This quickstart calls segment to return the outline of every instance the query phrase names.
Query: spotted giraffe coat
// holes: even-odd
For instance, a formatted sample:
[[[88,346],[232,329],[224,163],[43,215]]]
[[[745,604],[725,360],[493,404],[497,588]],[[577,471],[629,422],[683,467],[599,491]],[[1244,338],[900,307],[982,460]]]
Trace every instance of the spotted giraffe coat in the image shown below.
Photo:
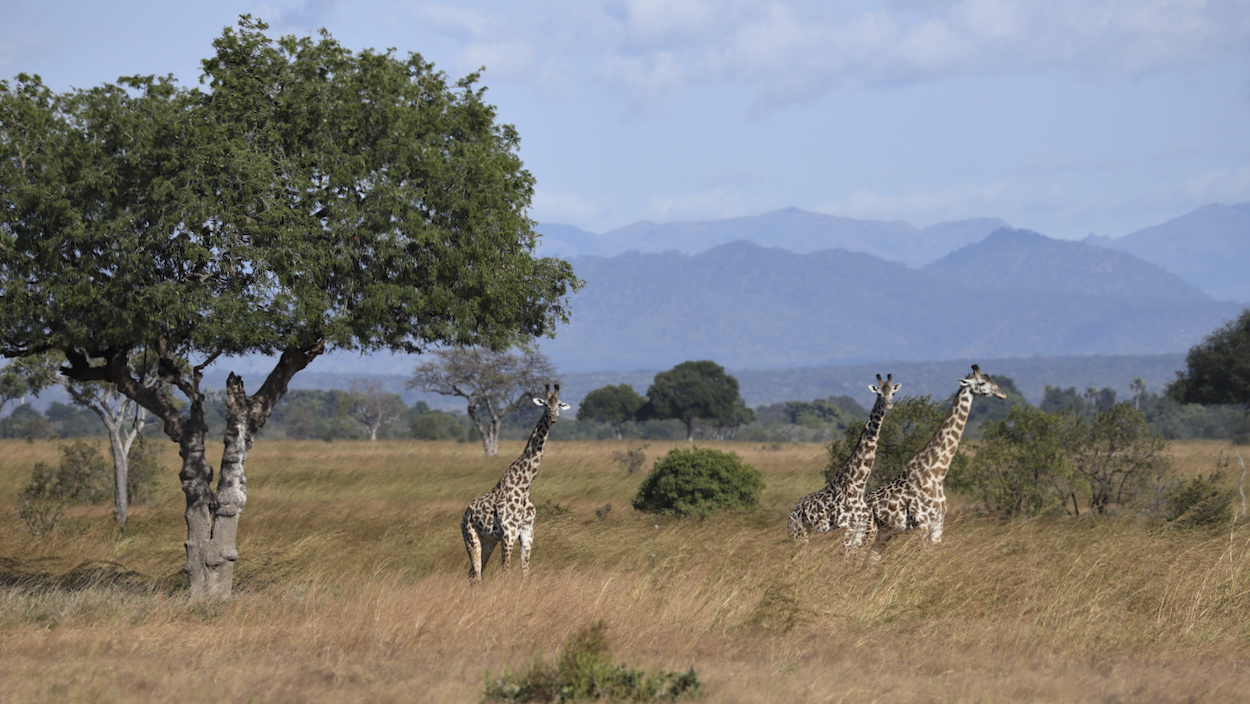
[[[834,477],[824,488],[801,498],[790,515],[788,522],[790,538],[807,540],[809,531],[825,532],[840,528],[848,529],[843,546],[849,549],[858,548],[862,543],[871,515],[865,500],[865,488],[874,463],[881,424],[886,411],[893,407],[893,395],[902,385],[892,383],[892,373],[883,383],[878,373],[878,384],[868,386],[877,398],[853,452]]]
[[[513,544],[519,539],[521,546],[521,568],[523,576],[527,575],[536,510],[530,498],[530,488],[540,466],[545,443],[552,425],[557,422],[560,410],[569,408],[568,404],[559,401],[559,385],[555,385],[554,393],[548,385],[545,400],[536,398],[533,402],[545,408],[520,457],[509,466],[495,487],[470,503],[462,517],[462,533],[471,564],[469,578],[474,581],[481,581],[482,571],[497,543],[502,545],[502,565],[504,570],[510,569]]]
[[[874,552],[878,553],[893,532],[918,529],[933,543],[941,542],[947,503],[944,492],[944,479],[957,450],[975,396],[994,396],[1001,399],[1007,397],[988,375],[983,374],[977,365],[973,365],[971,374],[959,381],[960,387],[940,427],[930,440],[907,464],[898,478],[868,495],[867,502],[872,515],[864,541],[874,543]]]

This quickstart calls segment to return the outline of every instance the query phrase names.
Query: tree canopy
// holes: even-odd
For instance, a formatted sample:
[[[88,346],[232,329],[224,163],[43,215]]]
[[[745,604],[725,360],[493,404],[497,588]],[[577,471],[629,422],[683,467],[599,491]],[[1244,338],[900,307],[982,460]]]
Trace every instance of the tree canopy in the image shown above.
[[[740,397],[738,380],[726,373],[723,367],[710,360],[682,362],[667,372],[658,373],[646,394],[648,402],[639,412],[640,419],[678,419],[687,425],[687,440],[693,440],[693,426],[696,419],[715,421],[734,422],[742,417],[737,406],[744,405]]]
[[[1222,404],[1234,404],[1250,408],[1250,309],[1246,309],[1237,319],[1226,323],[1189,350],[1186,359],[1186,370],[1177,373],[1177,379],[1167,386],[1167,395],[1181,403]]]
[[[621,439],[620,426],[627,421],[634,420],[647,399],[639,394],[628,384],[606,386],[589,392],[578,405],[577,420],[593,420],[612,424],[616,438]]]
[[[458,396],[467,400],[467,412],[479,431],[486,457],[494,457],[498,451],[498,439],[504,416],[517,410],[537,396],[544,386],[556,380],[557,371],[548,358],[540,353],[521,355],[480,348],[437,350],[433,359],[418,366],[405,386],[445,395]]]
[[[78,381],[106,381],[163,419],[165,434],[182,445],[182,483],[201,535],[211,535],[213,520],[236,517],[246,498],[242,468],[248,447],[294,375],[327,349],[422,351],[433,344],[478,345],[498,349],[551,332],[568,314],[567,295],[580,284],[565,261],[534,257],[536,237],[526,213],[535,183],[518,158],[519,135],[512,126],[497,124],[474,74],[452,83],[419,55],[348,51],[329,36],[269,38],[264,24],[245,15],[214,42],[215,54],[203,62],[205,90],[180,88],[170,78],[132,77],[90,89],[54,93],[33,76],[0,82],[0,351],[11,358],[59,349],[68,360],[61,373]],[[227,381],[228,428],[218,490],[211,492],[212,468],[204,459],[202,371],[216,359],[247,353],[280,355],[264,384],[249,397],[237,375]],[[184,406],[165,385],[146,386],[126,362],[143,348],[158,356],[158,374],[189,401]],[[233,545],[205,561],[234,560]]]

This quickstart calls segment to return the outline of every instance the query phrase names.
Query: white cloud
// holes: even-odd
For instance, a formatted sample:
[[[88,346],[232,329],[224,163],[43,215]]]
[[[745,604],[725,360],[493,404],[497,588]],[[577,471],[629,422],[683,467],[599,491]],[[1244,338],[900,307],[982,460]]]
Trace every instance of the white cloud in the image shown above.
[[[526,41],[514,41],[490,43],[473,43],[466,46],[458,58],[459,68],[464,71],[475,71],[485,65],[492,80],[496,78],[525,78],[534,74],[537,68],[536,56],[534,47]]]
[[[1004,183],[993,183],[985,185],[967,185],[953,186],[938,190],[919,190],[902,194],[889,194],[866,190],[853,191],[844,201],[818,206],[817,211],[839,216],[861,219],[903,220],[914,224],[933,223],[978,216],[1005,210],[1003,200],[1019,201],[1019,195],[1010,193]]]
[[[537,221],[547,223],[578,224],[594,220],[604,214],[611,205],[610,200],[585,198],[576,194],[550,191],[540,185],[536,187],[530,217]]]
[[[643,215],[647,219],[658,222],[723,219],[755,214],[778,206],[774,203],[766,202],[758,198],[749,198],[718,188],[710,191],[676,196],[652,196],[649,200]]]
[[[1224,169],[1208,172],[1192,179],[1187,184],[1188,190],[1199,203],[1204,204],[1215,202],[1236,203],[1250,201],[1250,165],[1234,169]]]

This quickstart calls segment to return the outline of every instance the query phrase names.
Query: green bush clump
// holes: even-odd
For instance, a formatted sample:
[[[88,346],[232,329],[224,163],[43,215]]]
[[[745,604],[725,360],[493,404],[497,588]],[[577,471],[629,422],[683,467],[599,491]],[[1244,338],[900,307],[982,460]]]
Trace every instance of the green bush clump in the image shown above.
[[[112,497],[111,467],[95,446],[79,440],[70,445],[60,447],[62,458],[60,464],[55,468],[41,461],[35,465],[30,482],[18,496],[26,500],[52,499],[74,504],[90,504],[103,503]]]
[[[1177,526],[1193,528],[1223,524],[1231,520],[1233,513],[1231,503],[1234,496],[1234,490],[1224,488],[1224,476],[1222,471],[1217,470],[1208,475],[1199,475],[1180,485],[1170,492],[1167,499],[1167,512],[1164,519]]]
[[[554,668],[549,668],[540,661],[534,663],[527,672],[516,675],[505,673],[501,678],[492,678],[487,671],[484,700],[489,701],[530,702],[573,702],[595,699],[613,701],[640,701],[673,700],[684,697],[698,698],[702,693],[697,674],[693,668],[684,673],[663,672],[649,673],[611,662],[605,623],[601,621],[572,637],[565,645]]]
[[[632,504],[635,509],[647,512],[681,515],[704,514],[723,509],[743,509],[758,506],[760,494],[765,487],[760,471],[742,462],[737,454],[696,447],[688,450],[676,449],[657,462],[643,482]]]

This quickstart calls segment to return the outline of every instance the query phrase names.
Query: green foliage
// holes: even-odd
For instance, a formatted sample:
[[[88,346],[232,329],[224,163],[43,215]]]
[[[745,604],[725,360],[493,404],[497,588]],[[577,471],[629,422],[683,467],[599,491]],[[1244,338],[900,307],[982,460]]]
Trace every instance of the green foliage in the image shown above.
[[[109,464],[96,446],[77,440],[74,444],[61,446],[62,459],[56,468],[40,461],[35,465],[30,482],[18,496],[28,501],[51,500],[74,504],[100,504],[112,499],[112,472]]]
[[[161,459],[164,454],[166,445],[163,440],[148,439],[142,435],[138,435],[129,450],[127,457],[127,505],[139,505],[150,501],[159,484],[161,467]]]
[[[623,422],[634,420],[647,399],[639,394],[628,384],[606,386],[592,391],[584,397],[578,407],[577,420],[592,420],[612,424],[617,440],[621,438],[620,428]]]
[[[1225,476],[1222,470],[1217,469],[1208,475],[1199,475],[1175,487],[1167,496],[1167,511],[1164,519],[1177,527],[1195,528],[1226,524],[1232,519],[1233,511],[1231,504],[1236,492],[1224,486]]]
[[[696,698],[701,696],[701,685],[693,668],[685,673],[664,672],[652,673],[632,669],[625,664],[612,664],[605,624],[601,621],[574,635],[564,646],[553,669],[537,660],[527,672],[516,675],[505,674],[495,679],[487,671],[484,697],[485,701],[531,702],[572,702],[590,700],[627,701],[641,702],[663,700],[670,701],[685,697]]]
[[[19,405],[11,414],[0,420],[0,437],[9,438],[20,438],[28,440],[44,439],[52,436],[56,429],[43,415],[29,405]]]
[[[1186,357],[1186,370],[1177,373],[1177,379],[1167,387],[1167,395],[1180,403],[1233,404],[1250,408],[1250,309],[1245,309],[1239,317],[1214,331],[1201,342],[1190,349]]]
[[[1005,418],[987,423],[977,452],[966,471],[948,478],[950,489],[974,496],[988,512],[1004,517],[1029,516],[1062,511],[1076,484],[1065,454],[1079,418],[1072,410],[1050,413],[1025,405],[1012,407]]]
[[[458,416],[442,411],[432,411],[416,418],[412,423],[411,428],[413,437],[420,440],[448,440],[465,441],[467,428],[459,421]]]
[[[951,489],[976,497],[987,511],[1006,517],[1057,512],[1060,506],[1068,513],[1078,516],[1082,504],[1099,513],[1149,500],[1151,488],[1162,487],[1171,470],[1166,454],[1167,440],[1151,430],[1142,414],[1126,402],[1099,412],[1089,421],[1071,406],[1054,413],[1023,406],[1013,408],[1006,419],[989,423],[976,457],[967,471],[947,478]]]
[[[685,361],[671,370],[657,374],[647,392],[647,402],[638,412],[639,419],[678,419],[687,425],[687,439],[693,439],[693,426],[696,419],[733,424],[740,423],[745,417],[737,380],[726,373],[723,367],[711,361]]]
[[[927,396],[905,397],[895,401],[892,409],[886,413],[882,422],[874,468],[869,480],[868,491],[871,492],[901,475],[908,461],[917,454],[936,433],[949,409],[949,404],[936,403]],[[827,481],[832,481],[841,467],[852,455],[866,424],[865,419],[849,424],[843,438],[833,440],[828,446],[829,461],[823,473]],[[954,480],[965,470],[968,460],[962,451],[957,451],[947,477]]]
[[[1110,507],[1127,505],[1143,498],[1151,483],[1162,480],[1171,469],[1166,455],[1167,441],[1149,428],[1144,417],[1128,403],[1119,403],[1097,414],[1092,421],[1078,423],[1066,451],[1067,459],[1075,473],[1088,486],[1090,509],[1104,514]]]
[[[757,506],[764,486],[761,473],[749,465],[743,463],[738,455],[711,449],[674,449],[657,463],[642,483],[631,505],[639,511],[679,515],[704,514],[724,509],[745,509]]]
[[[843,432],[852,422],[865,420],[868,412],[852,397],[843,395],[809,402],[799,401],[789,401],[758,410],[757,417],[779,417],[789,423],[811,428],[831,425]]]

